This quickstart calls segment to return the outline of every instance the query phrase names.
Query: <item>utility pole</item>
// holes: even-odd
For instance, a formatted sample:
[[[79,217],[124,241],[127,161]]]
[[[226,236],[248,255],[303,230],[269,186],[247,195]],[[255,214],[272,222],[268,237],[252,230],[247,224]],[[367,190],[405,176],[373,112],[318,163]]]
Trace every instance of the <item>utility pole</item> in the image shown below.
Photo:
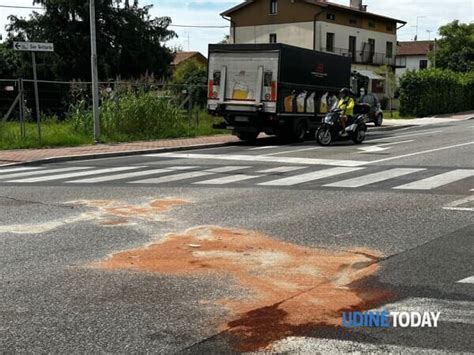
[[[100,143],[101,139],[100,113],[99,108],[99,96],[98,73],[97,53],[96,36],[96,23],[95,8],[95,4],[94,0],[90,0],[90,9],[91,51],[91,62],[92,84],[93,111],[94,125],[94,141],[96,144]]]
[[[431,38],[431,33],[434,31],[430,30],[425,31],[428,33],[428,39],[430,42]]]
[[[420,18],[424,18],[427,16],[417,16],[416,25],[416,32],[415,41],[419,40],[418,39],[419,27],[419,20]]]

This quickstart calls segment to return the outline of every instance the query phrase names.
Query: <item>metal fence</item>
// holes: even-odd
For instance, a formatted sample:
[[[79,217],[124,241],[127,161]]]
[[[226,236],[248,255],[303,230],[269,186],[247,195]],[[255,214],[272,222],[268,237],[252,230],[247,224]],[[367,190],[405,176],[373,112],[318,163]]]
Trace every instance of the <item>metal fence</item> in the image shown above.
[[[21,137],[25,137],[25,124],[34,122],[37,126],[38,137],[41,141],[41,122],[53,119],[58,122],[67,121],[74,110],[92,110],[92,83],[79,81],[70,82],[38,80],[38,98],[39,115],[36,114],[36,104],[33,80],[19,79],[0,79],[0,124],[9,124],[18,123]],[[207,85],[182,86],[146,81],[111,81],[99,83],[102,104],[107,100],[118,100],[125,95],[139,95],[143,93],[150,93],[158,97],[167,99],[178,109],[182,118],[188,120],[189,124],[199,124],[199,116],[205,108],[207,93]]]

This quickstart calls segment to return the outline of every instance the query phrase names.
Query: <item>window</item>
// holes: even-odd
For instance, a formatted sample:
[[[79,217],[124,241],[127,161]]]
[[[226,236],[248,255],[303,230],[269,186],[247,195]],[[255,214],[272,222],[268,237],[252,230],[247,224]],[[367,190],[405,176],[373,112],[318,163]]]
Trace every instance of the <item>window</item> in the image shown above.
[[[278,0],[270,0],[270,14],[277,14],[278,10]]]
[[[368,25],[370,28],[375,28],[376,26],[376,22],[373,20],[369,20]]]
[[[335,14],[327,13],[327,16],[326,16],[328,20],[330,20],[334,21],[336,18]]]
[[[391,24],[387,24],[386,29],[388,30],[386,31],[393,32],[394,30],[394,26]]]
[[[355,60],[356,56],[356,40],[357,40],[355,36],[349,36],[349,49],[350,55],[353,60]]]
[[[349,23],[353,25],[356,25],[357,23],[357,18],[353,17],[352,16],[349,20]]]
[[[420,60],[420,65],[419,63],[420,69],[420,70],[427,69],[428,67],[428,60]]]
[[[327,33],[326,42],[326,51],[330,52],[334,52],[334,44],[335,34],[333,33]]]
[[[386,45],[386,57],[388,58],[392,58],[393,56],[393,42],[387,42]]]
[[[269,43],[277,43],[277,35],[273,33],[269,35]]]

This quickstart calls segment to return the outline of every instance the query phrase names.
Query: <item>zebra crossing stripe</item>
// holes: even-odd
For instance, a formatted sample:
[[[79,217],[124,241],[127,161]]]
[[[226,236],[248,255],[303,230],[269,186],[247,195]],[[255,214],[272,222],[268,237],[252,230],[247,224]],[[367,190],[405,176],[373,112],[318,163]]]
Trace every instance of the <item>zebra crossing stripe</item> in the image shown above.
[[[426,170],[427,169],[410,169],[400,168],[398,169],[392,169],[380,172],[342,181],[337,182],[330,184],[324,186],[328,187],[354,188],[361,187],[380,182],[407,175]]]
[[[28,177],[32,176],[45,175],[57,173],[61,173],[81,170],[90,169],[92,168],[90,167],[70,167],[68,168],[49,169],[39,170],[30,171],[26,172],[16,173],[0,176],[0,180],[16,179],[17,178]],[[8,181],[6,182],[10,182],[12,181]]]
[[[292,186],[308,182],[322,179],[344,174],[353,172],[365,169],[363,168],[352,168],[341,167],[337,168],[334,168],[322,170],[305,174],[298,175],[276,180],[274,180],[258,184],[261,186]]]
[[[229,184],[252,179],[260,178],[262,176],[241,175],[230,175],[232,176],[227,176],[210,180],[203,181],[199,182],[194,183],[196,184],[201,185],[222,185]]]
[[[226,166],[224,167],[214,168],[205,170],[206,172],[219,173],[224,173],[251,168],[248,166]]]
[[[472,284],[474,284],[474,276],[469,276],[471,277],[468,277],[459,281],[457,281],[457,283]]]
[[[133,167],[121,167],[101,169],[85,171],[53,175],[31,178],[7,181],[9,182],[20,183],[32,183],[52,181],[72,178],[84,176],[96,175],[117,172],[138,169],[142,167]]]
[[[280,173],[291,172],[303,169],[306,167],[300,167],[282,166],[284,167],[280,167],[263,170],[262,170],[257,173]]]
[[[449,172],[424,179],[407,184],[395,187],[394,189],[405,190],[431,190],[446,185],[474,176],[474,170],[470,169],[458,169]]]
[[[5,169],[0,169],[0,174],[6,173],[10,173],[26,171],[35,170],[39,169],[39,167],[22,167],[18,168],[19,167],[15,168]]]
[[[150,175],[165,173],[174,171],[170,169],[154,169],[152,170],[142,171],[122,174],[116,175],[106,176],[79,180],[69,181],[66,183],[79,183],[88,184],[95,183],[106,182],[124,179],[139,177]]]

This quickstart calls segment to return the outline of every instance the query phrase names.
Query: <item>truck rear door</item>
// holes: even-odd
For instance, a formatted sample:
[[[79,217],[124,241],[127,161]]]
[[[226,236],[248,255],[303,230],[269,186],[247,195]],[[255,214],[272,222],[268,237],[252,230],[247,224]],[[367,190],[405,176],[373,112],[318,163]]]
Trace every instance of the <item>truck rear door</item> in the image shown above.
[[[218,104],[224,104],[226,110],[233,111],[256,111],[259,106],[262,106],[265,112],[276,112],[279,51],[271,51],[267,52],[215,52],[210,54],[209,62],[208,93],[208,109],[215,110]]]

